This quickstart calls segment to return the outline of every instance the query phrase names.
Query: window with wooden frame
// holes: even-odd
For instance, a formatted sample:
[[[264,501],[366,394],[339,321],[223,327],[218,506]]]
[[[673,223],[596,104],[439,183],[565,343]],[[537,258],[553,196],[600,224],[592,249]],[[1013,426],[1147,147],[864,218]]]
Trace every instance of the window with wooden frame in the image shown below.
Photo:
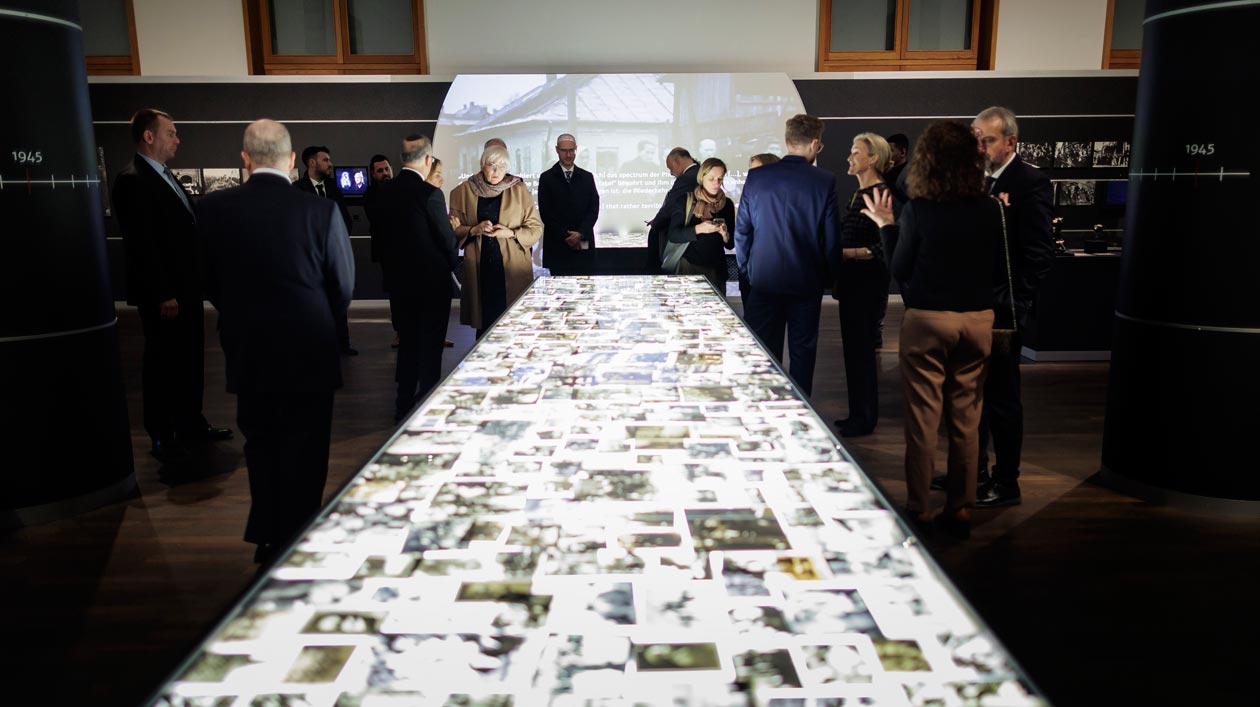
[[[88,75],[140,75],[140,68],[138,56],[134,8],[132,0],[79,0],[80,24],[83,30],[84,51]]]
[[[243,0],[249,69],[252,74],[422,74],[428,72],[425,44],[423,0]]]
[[[1102,62],[1102,69],[1140,69],[1144,17],[1146,0],[1108,0]]]
[[[993,68],[998,0],[820,0],[819,7],[818,71],[972,70]]]

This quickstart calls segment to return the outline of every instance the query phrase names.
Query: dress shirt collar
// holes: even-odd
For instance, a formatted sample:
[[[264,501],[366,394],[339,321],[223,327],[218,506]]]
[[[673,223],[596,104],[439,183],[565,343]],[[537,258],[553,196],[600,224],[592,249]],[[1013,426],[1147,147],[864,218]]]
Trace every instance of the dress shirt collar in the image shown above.
[[[423,181],[427,181],[424,175],[419,172],[419,171],[415,169],[410,167],[405,166],[399,171],[409,171],[414,173]]]
[[[141,153],[137,152],[136,154],[147,162],[155,171],[164,176],[167,168],[165,164],[157,161]]]
[[[287,171],[283,171],[279,169],[268,167],[255,167],[251,173],[251,176],[256,176],[262,174],[268,174],[281,177],[288,181],[289,181],[289,175]]]
[[[1018,153],[1013,150],[1011,154],[1003,165],[998,169],[986,175],[991,177],[996,181],[1015,158]]]
[[[323,185],[325,181],[321,180],[317,181],[310,176],[308,171],[307,178],[311,183],[313,187],[318,187]]]

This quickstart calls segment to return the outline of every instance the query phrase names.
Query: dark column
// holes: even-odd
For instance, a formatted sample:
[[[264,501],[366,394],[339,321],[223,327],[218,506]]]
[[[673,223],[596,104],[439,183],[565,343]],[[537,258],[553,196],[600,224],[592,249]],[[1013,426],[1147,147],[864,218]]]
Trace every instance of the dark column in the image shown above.
[[[6,106],[0,113],[0,321],[0,526],[30,523],[78,512],[119,498],[134,488],[133,465],[115,315],[104,252],[103,195],[91,122],[78,5],[74,0],[0,0],[0,62]]]
[[[1260,64],[1254,56],[1255,29],[1260,26],[1260,6],[1168,0],[1150,0],[1147,6],[1129,187],[1129,205],[1118,299],[1103,452],[1103,475],[1116,483],[1160,495],[1167,491],[1224,499],[1260,501],[1260,477],[1256,462],[1260,431],[1260,237],[1256,237],[1260,206],[1257,200],[1258,141],[1251,111],[1243,108],[1260,80]]]

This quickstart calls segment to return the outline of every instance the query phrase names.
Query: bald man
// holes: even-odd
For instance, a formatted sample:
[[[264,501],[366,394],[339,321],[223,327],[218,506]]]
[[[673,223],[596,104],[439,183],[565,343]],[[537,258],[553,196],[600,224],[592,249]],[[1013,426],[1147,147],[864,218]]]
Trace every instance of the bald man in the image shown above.
[[[555,165],[540,175],[538,190],[538,206],[544,227],[543,242],[544,265],[556,276],[593,274],[596,270],[593,228],[599,214],[600,199],[593,175],[575,164],[578,147],[575,136],[566,133],[558,136],[555,148],[558,160]]]
[[[228,391],[237,395],[239,428],[243,434],[252,503],[244,539],[257,545],[255,561],[267,562],[280,552],[320,508],[327,474],[334,389],[342,385],[336,318],[349,302],[354,282],[353,260],[347,230],[336,203],[292,188],[287,176],[295,160],[288,131],[281,123],[261,119],[246,128],[241,156],[250,178],[242,187],[209,194],[201,203],[197,228],[206,248],[206,285],[209,298],[220,313],[219,332],[225,356]]]

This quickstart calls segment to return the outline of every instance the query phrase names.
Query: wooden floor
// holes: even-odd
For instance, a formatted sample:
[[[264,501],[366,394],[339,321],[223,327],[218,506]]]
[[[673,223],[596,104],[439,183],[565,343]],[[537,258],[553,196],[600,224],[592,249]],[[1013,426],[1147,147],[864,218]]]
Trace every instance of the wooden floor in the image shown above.
[[[1253,642],[1260,633],[1259,582],[1260,520],[1224,519],[1160,508],[1110,491],[1094,482],[1101,449],[1107,366],[1099,363],[1037,364],[1024,367],[1026,436],[1020,506],[978,513],[976,533],[968,543],[928,540],[936,559],[1054,703],[1062,707],[1105,705],[1260,705],[1250,672],[1260,653]],[[249,499],[240,439],[211,446],[195,481],[160,475],[140,422],[139,367],[142,339],[134,309],[118,310],[140,495],[76,518],[0,534],[5,653],[0,705],[129,705],[142,702],[253,581],[252,547],[241,540]],[[384,303],[358,303],[351,309],[352,339],[362,355],[346,359],[346,387],[336,398],[329,496],[393,433],[391,332]],[[902,308],[892,304],[885,337],[891,348],[881,353],[881,418],[875,435],[845,443],[866,471],[898,505],[904,502],[900,400],[897,391],[895,341]],[[826,421],[845,416],[845,387],[835,302],[825,303],[813,404]],[[223,367],[212,310],[207,316],[206,414],[213,423],[234,426],[234,399],[223,392]],[[473,335],[453,311],[445,367],[449,371],[472,345]],[[1239,465],[1239,473],[1257,473],[1252,463]]]

